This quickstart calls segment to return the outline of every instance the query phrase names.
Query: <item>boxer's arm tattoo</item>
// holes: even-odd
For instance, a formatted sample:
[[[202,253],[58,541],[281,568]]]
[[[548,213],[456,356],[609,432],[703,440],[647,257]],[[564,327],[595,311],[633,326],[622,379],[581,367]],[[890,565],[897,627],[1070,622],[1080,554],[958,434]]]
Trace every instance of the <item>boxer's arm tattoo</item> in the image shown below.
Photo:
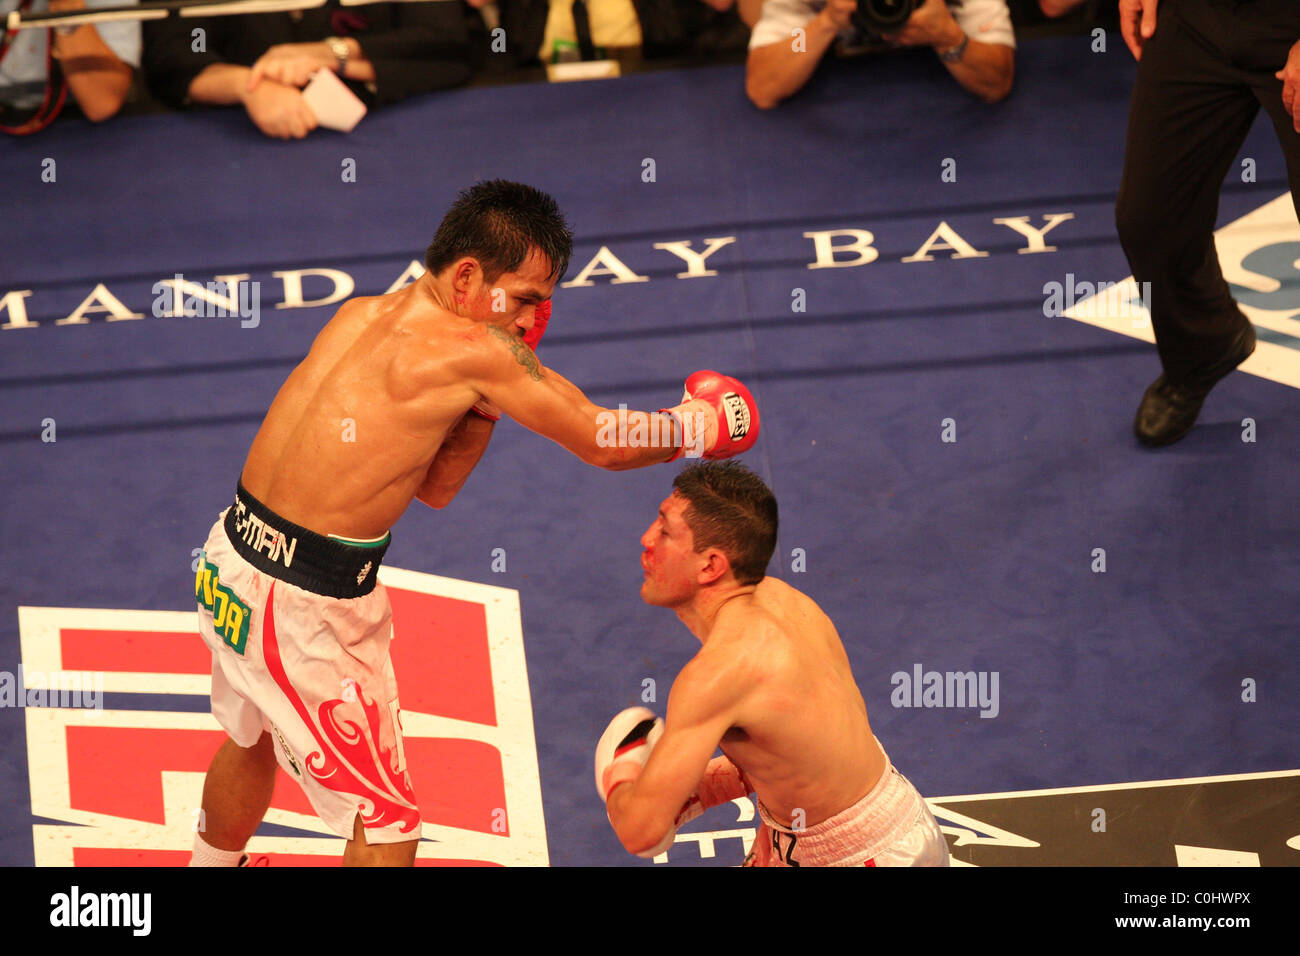
[[[518,337],[512,336],[496,326],[488,325],[488,329],[490,333],[502,340],[510,349],[516,360],[527,372],[533,381],[542,381],[542,368],[532,350]]]

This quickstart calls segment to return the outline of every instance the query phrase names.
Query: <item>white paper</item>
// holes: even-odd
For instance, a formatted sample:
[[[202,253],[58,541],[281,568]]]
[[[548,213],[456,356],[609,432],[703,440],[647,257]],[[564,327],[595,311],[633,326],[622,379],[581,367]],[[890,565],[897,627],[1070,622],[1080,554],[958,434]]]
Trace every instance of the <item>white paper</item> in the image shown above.
[[[316,118],[319,125],[326,128],[343,132],[350,132],[367,112],[366,106],[342,81],[333,71],[322,69],[317,71],[302,92],[304,99]]]

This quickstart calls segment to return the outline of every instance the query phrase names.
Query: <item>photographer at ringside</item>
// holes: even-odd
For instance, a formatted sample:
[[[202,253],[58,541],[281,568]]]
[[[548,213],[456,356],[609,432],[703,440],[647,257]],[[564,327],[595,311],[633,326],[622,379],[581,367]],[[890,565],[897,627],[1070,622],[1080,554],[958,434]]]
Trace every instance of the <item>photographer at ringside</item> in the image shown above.
[[[877,41],[896,47],[931,47],[960,86],[986,102],[997,102],[1008,95],[1013,83],[1015,39],[1006,0],[874,0],[877,10],[912,12],[898,27],[873,33],[867,8],[873,0],[765,0],[760,20],[751,33],[747,64],[746,94],[757,107],[768,110],[803,88],[828,50],[837,45],[842,52]]]

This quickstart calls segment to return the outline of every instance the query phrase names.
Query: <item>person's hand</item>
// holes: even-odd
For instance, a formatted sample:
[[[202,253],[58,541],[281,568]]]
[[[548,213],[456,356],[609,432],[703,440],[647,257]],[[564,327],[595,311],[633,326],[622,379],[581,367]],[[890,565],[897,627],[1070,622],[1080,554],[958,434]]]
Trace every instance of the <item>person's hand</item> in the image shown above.
[[[848,30],[850,26],[850,19],[857,9],[857,0],[830,0],[819,15],[825,18],[828,23],[837,33]]]
[[[1157,11],[1159,0],[1119,0],[1118,6],[1121,34],[1135,59],[1140,61],[1142,48],[1145,42],[1153,36],[1156,29]]]
[[[264,78],[282,84],[300,88],[306,85],[314,73],[321,69],[336,70],[338,59],[325,43],[311,43],[283,44],[270,47],[253,65],[248,81],[248,91],[253,92]]]
[[[302,139],[317,126],[317,120],[297,87],[270,80],[258,84],[256,89],[246,93],[242,99],[251,121],[267,136],[283,139]]]
[[[1296,132],[1300,133],[1300,40],[1291,48],[1286,65],[1274,75],[1283,82],[1282,97],[1284,108],[1291,115]]]
[[[916,9],[899,32],[884,35],[884,39],[901,46],[953,47],[961,43],[964,34],[943,0],[925,0],[924,4]]]

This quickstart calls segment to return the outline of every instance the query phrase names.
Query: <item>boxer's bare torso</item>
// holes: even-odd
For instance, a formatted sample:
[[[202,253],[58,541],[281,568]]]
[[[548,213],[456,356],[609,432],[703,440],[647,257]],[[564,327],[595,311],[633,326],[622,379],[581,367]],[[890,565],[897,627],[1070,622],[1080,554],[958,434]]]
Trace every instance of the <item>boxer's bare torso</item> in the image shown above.
[[[603,410],[554,370],[542,367],[522,338],[533,325],[537,305],[550,298],[555,281],[548,262],[533,249],[515,271],[487,283],[477,266],[459,263],[435,277],[427,273],[410,286],[388,295],[354,299],[345,304],[317,337],[309,353],[282,386],[252,444],[241,478],[248,493],[285,519],[320,534],[370,540],[386,533],[415,498],[441,508],[459,488],[484,451],[493,426],[466,411],[484,397],[521,425],[550,438],[590,464],[618,471],[666,461],[675,447],[601,443]],[[458,273],[474,277],[457,287]]]
[[[708,688],[717,678],[741,690],[729,705],[732,723],[720,742],[724,753],[743,771],[768,811],[782,824],[790,825],[801,810],[800,822],[810,827],[854,805],[871,790],[885,769],[885,757],[872,734],[865,705],[835,626],[812,600],[784,582],[767,577],[752,592],[736,595],[720,608],[701,649],[683,671],[691,688]]]
[[[393,294],[349,300],[319,334],[305,360],[294,370],[279,391],[251,447],[241,478],[249,493],[288,520],[319,533],[370,539],[384,534],[412,502],[445,438],[479,396],[468,382],[464,367],[472,345],[487,335],[483,323],[448,312],[435,301],[429,283],[423,279]]]

